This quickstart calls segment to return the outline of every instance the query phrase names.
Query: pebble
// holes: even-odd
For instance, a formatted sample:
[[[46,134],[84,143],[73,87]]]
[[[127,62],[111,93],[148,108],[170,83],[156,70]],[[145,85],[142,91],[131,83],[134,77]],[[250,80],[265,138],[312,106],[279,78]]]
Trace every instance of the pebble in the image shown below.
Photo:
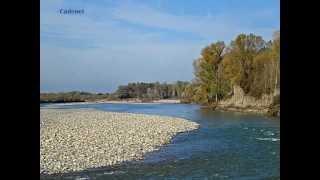
[[[109,112],[87,109],[52,109],[40,108],[40,173],[52,174],[55,173],[64,173],[74,171],[80,171],[91,168],[110,166],[126,161],[142,159],[145,154],[152,151],[158,150],[160,146],[170,143],[170,141],[177,133],[195,130],[199,128],[199,124],[185,119],[172,117],[129,113]]]

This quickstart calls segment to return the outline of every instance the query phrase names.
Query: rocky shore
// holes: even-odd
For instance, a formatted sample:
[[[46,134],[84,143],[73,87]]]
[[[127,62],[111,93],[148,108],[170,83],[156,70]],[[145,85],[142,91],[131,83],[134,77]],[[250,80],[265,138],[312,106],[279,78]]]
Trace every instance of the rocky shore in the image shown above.
[[[165,99],[155,100],[144,102],[143,100],[135,99],[134,100],[130,99],[126,99],[122,100],[101,100],[93,101],[77,102],[73,102],[55,103],[50,103],[50,105],[51,107],[57,105],[57,106],[62,105],[73,105],[90,104],[101,104],[105,103],[114,104],[180,104],[181,102],[181,100],[177,99]],[[45,104],[47,103],[42,103]]]
[[[156,150],[162,145],[169,143],[172,138],[178,133],[194,130],[200,126],[196,123],[180,118],[139,114],[108,112],[86,109],[51,109],[41,108],[40,135],[41,135],[40,144],[40,173],[47,174],[61,173],[84,170],[94,168],[115,165],[127,161],[142,159],[145,153]]]

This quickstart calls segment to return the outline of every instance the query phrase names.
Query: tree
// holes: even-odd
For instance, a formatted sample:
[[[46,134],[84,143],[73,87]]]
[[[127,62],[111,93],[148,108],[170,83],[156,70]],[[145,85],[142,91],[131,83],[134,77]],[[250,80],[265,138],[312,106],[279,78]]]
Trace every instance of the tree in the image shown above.
[[[238,77],[239,82],[237,82],[244,91],[246,94],[250,91],[252,87],[251,86],[254,79],[252,75],[253,67],[253,60],[254,58],[258,53],[266,48],[266,44],[264,40],[263,40],[261,36],[257,36],[253,34],[245,35],[246,34],[241,34],[237,36],[235,40],[231,42],[231,49],[230,53],[231,55],[230,57],[235,59],[231,62],[238,64],[239,65],[240,77]]]
[[[128,86],[119,86],[117,92],[116,93],[118,98],[122,99],[125,98],[130,98],[129,91],[129,90]]]
[[[220,100],[232,94],[231,88],[237,85],[241,87],[246,95],[250,95],[256,97],[261,97],[262,94],[269,94],[271,93],[280,86],[280,71],[279,67],[280,57],[280,32],[275,32],[273,41],[265,42],[261,36],[257,36],[253,34],[240,34],[232,41],[228,47],[225,47],[224,43],[219,41],[204,48],[201,52],[201,56],[197,59],[194,62],[195,85],[194,90],[195,91],[194,100],[203,104],[211,104]]]
[[[194,63],[195,73],[196,79],[198,86],[196,89],[196,99],[200,102],[206,104],[211,104],[218,101],[223,95],[223,89],[221,85],[222,72],[221,69],[221,63],[223,58],[223,54],[225,47],[224,42],[220,41],[212,44],[204,48],[201,53],[201,57],[197,59]]]
[[[276,31],[273,35],[273,43],[271,49],[272,47],[272,58],[275,71],[275,89],[280,88],[280,31]]]

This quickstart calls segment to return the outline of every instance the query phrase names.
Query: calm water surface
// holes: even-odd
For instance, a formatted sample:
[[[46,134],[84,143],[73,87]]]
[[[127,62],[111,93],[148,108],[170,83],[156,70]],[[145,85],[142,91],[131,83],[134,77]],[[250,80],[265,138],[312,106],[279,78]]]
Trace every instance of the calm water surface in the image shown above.
[[[81,172],[47,177],[42,176],[42,179],[127,179],[166,179],[170,180],[177,179],[235,179],[239,180],[264,179],[280,179],[280,120],[276,118],[270,118],[258,115],[229,112],[217,112],[201,109],[198,105],[176,104],[78,104],[76,105],[59,105],[58,108],[92,108],[105,111],[125,112],[149,114],[182,117],[200,124],[200,129],[189,133],[180,134],[173,139],[171,144],[166,145],[158,151],[147,154],[144,160],[128,163],[112,168],[107,168],[93,169]]]

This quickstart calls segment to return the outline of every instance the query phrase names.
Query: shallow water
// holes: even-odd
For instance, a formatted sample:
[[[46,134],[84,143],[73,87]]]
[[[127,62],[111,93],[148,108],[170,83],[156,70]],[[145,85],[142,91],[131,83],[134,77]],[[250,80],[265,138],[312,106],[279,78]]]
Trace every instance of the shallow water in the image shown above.
[[[46,177],[42,175],[42,179],[150,179],[238,179],[242,180],[257,179],[280,179],[280,120],[276,118],[270,118],[258,115],[230,112],[218,112],[202,109],[197,105],[177,104],[80,104],[78,105],[60,105],[55,108],[91,108],[108,111],[139,113],[182,117],[196,122],[200,124],[200,128],[194,132],[180,134],[173,139],[171,144],[166,145],[158,151],[147,154],[144,160],[135,162],[131,162],[112,168],[103,168],[74,173]]]

